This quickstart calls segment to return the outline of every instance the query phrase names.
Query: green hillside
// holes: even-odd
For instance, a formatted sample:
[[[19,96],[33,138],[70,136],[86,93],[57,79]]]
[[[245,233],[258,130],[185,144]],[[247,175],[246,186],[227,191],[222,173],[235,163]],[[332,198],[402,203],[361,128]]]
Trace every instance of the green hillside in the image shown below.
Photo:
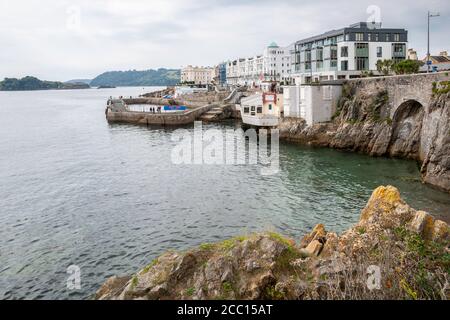
[[[91,81],[90,85],[94,87],[105,86],[169,86],[178,84],[180,80],[180,70],[176,69],[167,69],[161,68],[157,70],[149,69],[151,70],[138,71],[134,70],[126,71],[112,71],[101,74]]]

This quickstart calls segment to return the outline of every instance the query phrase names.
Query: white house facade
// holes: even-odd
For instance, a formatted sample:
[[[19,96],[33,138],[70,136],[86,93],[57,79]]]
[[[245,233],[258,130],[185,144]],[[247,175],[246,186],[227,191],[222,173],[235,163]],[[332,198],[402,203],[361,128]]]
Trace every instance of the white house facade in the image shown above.
[[[338,83],[330,84],[306,85],[291,86],[283,87],[284,97],[283,101],[284,107],[284,117],[290,117],[301,118],[305,119],[307,124],[311,126],[317,123],[330,122],[337,109],[337,104],[342,93],[342,85]]]

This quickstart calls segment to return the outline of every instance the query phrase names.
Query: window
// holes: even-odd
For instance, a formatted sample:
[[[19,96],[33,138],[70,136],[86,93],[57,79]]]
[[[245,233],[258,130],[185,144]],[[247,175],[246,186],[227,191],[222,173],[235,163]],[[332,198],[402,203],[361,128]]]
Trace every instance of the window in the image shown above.
[[[368,43],[356,43],[356,49],[355,56],[358,57],[369,57],[369,48]]]
[[[341,70],[343,71],[347,71],[348,69],[348,61],[341,61]]]
[[[348,48],[347,46],[343,46],[342,48],[341,46],[341,57],[348,57]]]
[[[368,41],[372,41],[372,34],[370,33],[368,33]]]
[[[332,47],[330,50],[330,58],[333,60],[337,60],[337,49],[336,47]]]
[[[379,40],[379,34],[377,33],[375,33],[375,41],[378,42]]]
[[[350,39],[350,34],[345,34],[345,41],[349,41]]]
[[[395,42],[399,42],[400,40],[400,34],[394,34],[394,40]]]
[[[377,47],[377,57],[381,58],[382,56],[382,47]]]
[[[244,107],[244,114],[248,114],[249,112],[249,107]]]
[[[272,104],[269,104],[268,106],[269,110],[272,110]]]
[[[317,49],[316,54],[316,60],[320,60],[319,61],[323,60],[323,49]]]
[[[262,112],[262,107],[257,107],[257,113],[261,114]]]
[[[390,40],[390,34],[386,34],[386,42],[389,42]]]
[[[356,33],[355,36],[356,41],[364,41],[364,33]]]
[[[356,60],[356,67],[358,71],[367,70],[368,70],[368,58],[361,57],[357,57]]]

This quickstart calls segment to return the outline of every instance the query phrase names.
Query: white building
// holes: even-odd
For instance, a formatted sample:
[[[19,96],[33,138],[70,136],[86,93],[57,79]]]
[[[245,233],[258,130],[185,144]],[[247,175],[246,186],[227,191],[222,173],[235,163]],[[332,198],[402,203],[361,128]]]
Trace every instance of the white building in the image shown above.
[[[391,29],[381,28],[381,24],[371,24],[360,22],[345,28],[330,31],[313,37],[295,42],[294,59],[295,70],[293,75],[297,84],[301,84],[326,80],[347,79],[359,77],[364,73],[377,73],[376,65],[378,60],[402,60],[406,59],[408,40],[408,32],[404,29]]]
[[[185,84],[206,85],[211,84],[216,75],[216,69],[209,67],[195,67],[190,65],[181,69],[181,84]]]
[[[243,123],[253,126],[264,127],[274,127],[278,125],[283,112],[283,94],[279,94],[271,92],[267,92],[263,93],[257,93],[251,96],[241,99],[240,113]]]
[[[264,49],[263,54],[245,58],[241,58],[230,61],[227,62],[226,69],[227,85],[237,85],[260,86],[262,82],[277,82],[285,84],[288,84],[292,82],[291,73],[292,68],[291,57],[291,52],[294,48],[294,44],[287,47],[279,47],[276,43],[272,43]]]
[[[342,93],[342,85],[338,83],[329,83],[331,84],[309,85],[300,85],[283,87],[284,97],[283,102],[284,106],[283,108],[285,117],[299,117],[305,119],[308,125],[313,125],[317,123],[327,122],[331,121],[333,116],[336,112],[337,104]]]

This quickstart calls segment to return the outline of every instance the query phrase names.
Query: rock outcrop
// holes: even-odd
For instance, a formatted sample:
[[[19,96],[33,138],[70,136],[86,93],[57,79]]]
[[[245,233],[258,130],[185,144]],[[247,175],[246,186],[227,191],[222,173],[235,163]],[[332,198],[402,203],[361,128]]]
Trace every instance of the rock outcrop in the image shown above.
[[[309,126],[302,119],[292,118],[284,118],[279,126],[280,132],[280,138],[316,146],[328,147],[364,153],[374,156],[386,156],[413,159],[422,163],[422,172],[423,181],[450,193],[450,93],[434,94],[426,108],[415,100],[407,100],[399,106],[391,119],[390,95],[381,85],[367,90],[359,89],[355,83],[345,85],[343,91],[334,120],[330,123],[326,123]]]
[[[434,219],[426,213],[412,209],[401,198],[397,188],[389,186],[376,189],[362,213],[359,223],[341,235],[327,231],[323,225],[316,226],[312,232],[296,242],[271,232],[235,238],[216,244],[203,244],[198,248],[184,252],[167,252],[131,277],[109,279],[97,292],[96,299],[406,299],[446,299],[450,297],[448,280],[450,264],[449,241],[449,226],[444,222]]]

